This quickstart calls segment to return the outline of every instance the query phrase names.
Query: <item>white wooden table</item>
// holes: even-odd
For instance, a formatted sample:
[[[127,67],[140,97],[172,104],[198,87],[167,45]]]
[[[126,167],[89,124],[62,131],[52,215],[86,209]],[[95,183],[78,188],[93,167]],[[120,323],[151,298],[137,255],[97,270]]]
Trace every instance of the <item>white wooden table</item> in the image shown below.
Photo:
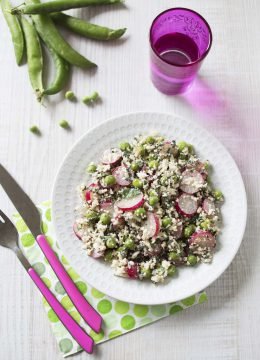
[[[98,44],[69,36],[77,48],[101,66],[95,75],[75,69],[70,87],[80,98],[96,89],[103,97],[103,104],[90,109],[79,102],[75,104],[63,100],[58,96],[44,107],[39,105],[33,97],[28,79],[26,66],[17,69],[14,60],[13,51],[6,25],[1,15],[0,22],[0,58],[1,70],[0,93],[0,162],[10,170],[36,203],[50,198],[53,181],[59,165],[65,154],[79,137],[91,127],[113,116],[127,112],[145,110],[175,113],[199,123],[205,127],[224,143],[238,163],[247,189],[249,211],[247,228],[243,243],[238,254],[229,269],[208,290],[209,300],[207,304],[199,306],[99,346],[93,359],[118,360],[192,359],[257,360],[260,355],[259,333],[260,329],[260,243],[259,239],[260,197],[259,187],[260,165],[259,159],[260,143],[260,37],[259,24],[260,2],[256,0],[185,0],[181,1],[161,0],[128,0],[125,9],[84,12],[94,21],[112,26],[128,26],[128,38],[119,44]],[[148,31],[151,21],[159,12],[173,6],[185,6],[196,10],[206,17],[212,27],[214,38],[214,45],[201,70],[199,81],[188,97],[166,97],[154,89],[149,80],[148,51]],[[61,358],[55,339],[52,333],[37,290],[11,252],[0,248],[0,358],[8,360],[52,360]],[[13,210],[4,194],[0,192],[0,208],[10,215]],[[32,123],[38,123],[44,135],[40,138],[36,137],[27,130]],[[66,118],[72,125],[72,132],[67,132],[58,127],[58,120]],[[82,353],[74,358],[87,359],[88,355]]]

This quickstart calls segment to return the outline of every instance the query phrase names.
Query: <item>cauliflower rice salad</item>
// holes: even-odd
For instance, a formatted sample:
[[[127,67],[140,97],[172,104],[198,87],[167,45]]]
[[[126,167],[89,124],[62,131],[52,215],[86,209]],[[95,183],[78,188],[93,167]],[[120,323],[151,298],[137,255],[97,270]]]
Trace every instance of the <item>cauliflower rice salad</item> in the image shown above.
[[[211,262],[216,244],[216,238],[219,232],[220,211],[218,205],[223,199],[222,192],[211,187],[208,175],[209,164],[200,160],[196,155],[192,146],[184,141],[179,142],[169,141],[160,135],[135,137],[131,143],[127,142],[121,143],[118,148],[107,149],[104,153],[99,164],[90,163],[87,169],[92,178],[89,184],[80,186],[80,192],[82,203],[77,210],[77,217],[74,227],[75,234],[81,239],[88,255],[96,259],[101,258],[110,263],[116,275],[140,280],[149,279],[154,283],[162,283],[167,277],[175,275],[179,266],[194,266],[201,262],[207,263]]]

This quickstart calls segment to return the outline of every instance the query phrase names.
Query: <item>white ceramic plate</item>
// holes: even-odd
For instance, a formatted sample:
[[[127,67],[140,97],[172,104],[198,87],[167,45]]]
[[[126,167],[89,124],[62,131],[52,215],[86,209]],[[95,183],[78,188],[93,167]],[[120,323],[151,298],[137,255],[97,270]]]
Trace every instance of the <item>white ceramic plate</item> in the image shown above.
[[[237,252],[242,240],[246,224],[247,206],[245,188],[239,171],[232,157],[219,141],[197,124],[172,115],[153,113],[138,113],[124,115],[108,121],[87,132],[74,146],[66,156],[60,168],[55,182],[52,199],[53,203],[53,221],[56,234],[60,247],[75,269],[88,283],[110,296],[128,302],[142,304],[160,304],[174,302],[192,295],[204,289],[220,276],[230,264]],[[171,139],[184,140],[194,145],[197,152],[202,159],[207,160],[213,165],[214,171],[212,177],[213,182],[216,187],[221,189],[225,197],[225,202],[221,209],[223,220],[222,232],[218,240],[219,245],[214,257],[212,264],[202,264],[196,267],[179,268],[178,275],[165,284],[156,286],[149,282],[131,280],[114,276],[111,268],[107,264],[89,257],[82,248],[82,244],[73,233],[72,227],[75,220],[75,208],[79,203],[76,187],[87,180],[85,170],[90,161],[97,162],[104,150],[112,146],[117,146],[120,141],[130,139],[137,134],[149,134],[155,130]]]

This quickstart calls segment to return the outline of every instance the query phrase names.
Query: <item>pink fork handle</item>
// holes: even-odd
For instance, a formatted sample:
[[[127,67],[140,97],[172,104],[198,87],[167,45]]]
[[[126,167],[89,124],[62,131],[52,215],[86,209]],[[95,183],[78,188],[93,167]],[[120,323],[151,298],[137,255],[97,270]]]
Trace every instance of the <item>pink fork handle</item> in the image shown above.
[[[60,281],[67,293],[73,303],[82,317],[89,325],[97,333],[101,330],[102,318],[98,312],[89,304],[85,298],[78,289],[72,280],[48,243],[44,235],[37,236],[37,241],[39,245]]]
[[[28,269],[28,273],[41,292],[44,297],[58,317],[63,324],[77,342],[86,352],[91,353],[93,352],[93,345],[94,343],[92,339],[79,325],[69,314],[63,307],[52,293],[33,268]]]

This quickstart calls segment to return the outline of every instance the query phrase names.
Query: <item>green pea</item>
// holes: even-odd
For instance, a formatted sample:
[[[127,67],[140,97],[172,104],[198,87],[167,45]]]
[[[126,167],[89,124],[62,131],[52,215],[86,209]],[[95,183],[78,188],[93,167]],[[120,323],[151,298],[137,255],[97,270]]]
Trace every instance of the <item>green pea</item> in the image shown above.
[[[127,255],[127,249],[123,246],[119,247],[117,250],[121,255],[122,257],[126,257]]]
[[[29,130],[34,134],[37,135],[41,135],[41,132],[39,128],[37,127],[39,126],[33,125],[32,125]]]
[[[91,95],[87,96],[85,96],[82,100],[83,103],[87,105],[91,105],[92,104],[100,98],[98,97],[100,97],[98,92],[93,92]]]
[[[143,185],[142,181],[138,179],[134,179],[132,182],[132,185],[136,188],[142,188],[143,186]]]
[[[172,223],[172,219],[168,217],[166,217],[162,219],[162,226],[165,228],[169,227]]]
[[[113,250],[106,250],[104,257],[104,260],[107,262],[111,262],[113,259]]]
[[[93,173],[97,170],[97,166],[93,163],[90,163],[87,168],[87,172],[92,173]]]
[[[179,159],[182,160],[188,160],[189,156],[190,155],[182,153],[179,155]]]
[[[104,180],[105,185],[110,186],[114,185],[116,182],[116,180],[114,176],[113,175],[109,175],[105,177]]]
[[[168,268],[167,272],[168,276],[174,276],[176,274],[177,270],[175,266],[173,265],[172,265]]]
[[[137,149],[137,154],[142,157],[144,157],[146,154],[146,149],[142,146],[138,146]]]
[[[215,190],[213,193],[214,198],[218,201],[222,200],[223,198],[223,193],[219,190]]]
[[[67,123],[69,122],[65,120],[61,120],[59,123],[59,126],[65,129],[69,129],[70,127],[69,123]]]
[[[144,217],[146,214],[146,210],[145,209],[141,207],[141,208],[136,209],[134,213],[137,217]]]
[[[131,165],[131,169],[136,172],[137,171],[139,170],[140,166],[140,164],[136,162],[133,162]]]
[[[179,142],[178,142],[177,146],[180,151],[182,151],[189,146],[188,145],[185,141],[181,141]]]
[[[114,238],[110,237],[106,240],[106,244],[107,248],[112,249],[116,248],[117,244]]]
[[[167,177],[163,176],[162,176],[159,181],[161,182],[159,183],[163,186],[166,186],[168,182],[168,181]]]
[[[158,156],[154,155],[155,154],[151,154],[150,156],[149,154],[149,161],[156,160]]]
[[[129,239],[126,240],[124,244],[125,248],[130,249],[128,250],[133,250],[135,248],[135,244],[133,240],[129,238]]]
[[[189,226],[185,227],[184,232],[184,236],[185,238],[189,238],[195,231],[196,229],[195,225],[187,225]]]
[[[149,279],[147,278],[151,278],[152,273],[151,269],[147,268],[141,267],[141,270],[140,271],[143,277],[144,278]]]
[[[88,220],[93,221],[97,221],[99,219],[99,215],[96,211],[90,210],[88,211],[87,211],[86,215],[85,215]]]
[[[149,203],[151,206],[155,206],[159,201],[159,198],[156,196],[150,196],[149,199]]]
[[[131,145],[127,142],[123,142],[122,144],[121,142],[119,146],[122,151],[130,151],[131,149]]]
[[[150,160],[148,164],[149,168],[153,169],[157,169],[159,165],[159,162],[156,160]]]
[[[168,257],[170,261],[178,261],[180,258],[180,254],[179,254],[176,252],[170,252]]]
[[[105,213],[101,214],[100,218],[100,222],[104,225],[108,225],[110,223],[111,219],[110,215]]]
[[[172,177],[172,179],[175,184],[179,182],[178,181],[180,180],[180,177],[177,175],[175,173]]]
[[[193,154],[194,153],[194,149],[193,145],[189,144],[187,144],[188,148],[190,154]]]
[[[207,160],[204,164],[204,166],[205,170],[209,170],[211,166],[209,162]]]
[[[187,263],[192,266],[196,265],[197,263],[197,257],[193,255],[189,255],[187,259]]]
[[[154,144],[156,140],[153,136],[148,136],[145,140],[146,143],[150,144]]]
[[[65,98],[68,100],[72,101],[76,99],[76,97],[73,91],[69,90],[71,91],[67,91],[65,94]]]
[[[211,223],[209,219],[205,219],[204,221],[200,223],[200,227],[205,230],[208,230],[210,227]]]

